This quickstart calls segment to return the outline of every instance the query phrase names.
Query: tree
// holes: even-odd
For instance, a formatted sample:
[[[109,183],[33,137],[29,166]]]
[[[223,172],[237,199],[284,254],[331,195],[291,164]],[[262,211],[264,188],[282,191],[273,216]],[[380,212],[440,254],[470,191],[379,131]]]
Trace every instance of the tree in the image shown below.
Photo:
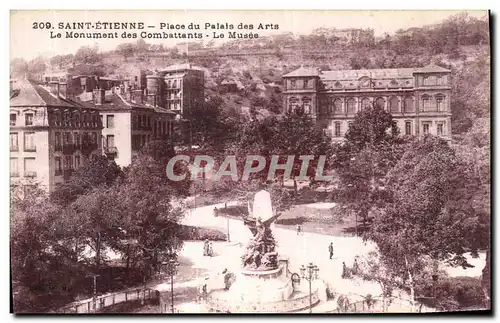
[[[66,206],[75,200],[78,196],[90,191],[95,188],[102,186],[110,187],[119,177],[123,175],[122,171],[118,165],[113,161],[108,160],[105,156],[95,156],[94,154],[84,166],[76,170],[69,181],[57,187],[50,195],[51,199],[58,204]]]
[[[25,59],[19,58],[15,58],[11,60],[10,65],[10,70],[11,78],[24,78],[28,73],[28,64]]]
[[[148,156],[152,157],[154,161],[158,162],[162,167],[166,168],[171,158],[177,155],[176,154],[173,143],[166,140],[154,140],[147,143],[140,151],[140,155]],[[185,179],[181,181],[172,181],[171,179],[167,179],[168,185],[174,189],[175,193],[174,195],[180,197],[187,197],[189,194],[192,181],[190,177],[191,175],[187,165],[177,162],[174,166],[174,175],[181,175],[185,174]]]
[[[32,78],[38,79],[42,77],[40,76],[46,71],[47,67],[45,58],[44,58],[40,56],[34,59],[33,59],[28,62],[28,76]]]
[[[385,176],[402,155],[404,148],[404,142],[399,136],[399,130],[391,115],[379,106],[375,105],[366,108],[357,113],[345,136],[345,142],[335,147],[334,167],[340,179],[340,184],[335,193],[356,216],[356,235],[358,230],[358,219],[363,220],[363,229],[366,229],[371,218],[370,214],[378,208],[382,208],[388,198],[385,188]]]
[[[183,244],[179,237],[180,232],[178,224],[183,214],[182,209],[172,204],[175,191],[168,183],[164,167],[149,156],[141,155],[136,158],[125,172],[124,178],[117,187],[117,193],[120,197],[121,222],[122,238],[133,239],[137,240],[136,249],[136,255],[139,260],[138,264],[146,278],[163,260],[166,254],[176,253]],[[125,254],[127,249],[125,245],[116,243],[115,247]]]
[[[294,162],[292,176],[294,183],[295,194],[297,194],[297,186],[296,177],[300,175],[302,162],[299,157],[308,155],[314,156],[314,160],[311,161],[308,169],[307,176],[311,179],[315,176],[317,163],[321,155],[325,157],[325,162],[329,162],[333,152],[333,148],[331,144],[331,138],[327,136],[321,128],[316,125],[310,115],[300,110],[294,112],[286,113],[283,117],[278,119],[277,129],[274,133],[276,137],[271,141],[275,144],[272,149],[273,153],[283,156],[294,156]],[[328,163],[325,163],[325,171],[329,167]]]
[[[72,297],[75,292],[76,277],[83,276],[86,268],[80,263],[75,255],[74,245],[68,242],[73,233],[73,224],[62,211],[60,206],[50,202],[46,192],[36,186],[17,186],[11,190],[10,246],[11,250],[11,270],[13,286],[14,310],[17,313],[26,311],[31,313],[43,311],[48,303],[47,295],[61,295],[65,297]],[[53,301],[58,297],[52,297]]]
[[[136,49],[134,45],[130,43],[123,43],[119,45],[118,45],[116,49],[117,52],[121,54],[124,58],[124,59],[126,62],[128,58],[133,56],[136,50]]]
[[[95,64],[99,62],[100,61],[100,57],[97,45],[92,47],[90,46],[82,46],[76,51],[75,56],[75,61],[82,64]]]
[[[442,139],[426,135],[422,140],[415,141],[394,167],[387,175],[387,188],[391,196],[391,202],[380,212],[375,217],[368,237],[377,243],[381,253],[386,261],[386,265],[400,277],[404,277],[404,281],[410,292],[413,305],[415,301],[416,274],[425,267],[424,259],[429,258],[436,261],[445,261],[451,265],[466,267],[470,266],[463,255],[468,244],[463,235],[465,229],[464,225],[467,215],[462,213],[459,209],[453,207],[454,200],[457,193],[457,185],[461,174],[457,173],[460,163],[455,154],[446,141]]]

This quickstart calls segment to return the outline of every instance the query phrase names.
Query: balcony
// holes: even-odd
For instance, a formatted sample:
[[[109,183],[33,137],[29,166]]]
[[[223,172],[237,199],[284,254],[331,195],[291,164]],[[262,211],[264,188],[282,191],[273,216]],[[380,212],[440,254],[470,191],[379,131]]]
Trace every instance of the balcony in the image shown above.
[[[74,170],[72,169],[65,169],[63,172],[63,176],[64,180],[69,180]]]
[[[106,146],[108,147],[104,147],[103,150],[105,155],[110,158],[113,158],[117,156],[118,152],[117,148],[114,146]]]
[[[87,156],[90,155],[91,152],[98,149],[98,145],[97,143],[83,142],[80,149],[83,154]]]
[[[24,177],[29,177],[33,178],[37,176],[37,175],[36,171],[25,171],[24,173]]]
[[[74,153],[76,149],[74,144],[65,144],[62,146],[62,150],[63,154],[67,154],[70,155]]]

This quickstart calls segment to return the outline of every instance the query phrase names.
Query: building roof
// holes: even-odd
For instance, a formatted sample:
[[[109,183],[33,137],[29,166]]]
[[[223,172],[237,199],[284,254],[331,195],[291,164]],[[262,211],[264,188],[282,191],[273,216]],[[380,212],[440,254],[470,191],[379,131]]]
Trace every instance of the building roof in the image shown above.
[[[24,80],[19,80],[13,81],[12,85],[13,93],[10,100],[10,106],[52,106],[65,107],[82,108],[77,102],[52,94],[49,89],[32,81],[22,79]]]
[[[302,66],[300,68],[291,72],[287,74],[283,75],[283,77],[293,77],[312,76],[319,76],[320,73],[318,69],[316,68],[306,68]]]
[[[347,70],[325,71],[321,71],[320,78],[323,80],[357,80],[362,77],[368,77],[378,79],[406,78],[412,78],[414,70],[413,68],[400,68],[396,69],[376,69],[354,70]]]
[[[385,69],[375,69],[353,70],[318,71],[317,69],[300,67],[300,68],[285,75],[283,77],[318,76],[324,81],[335,80],[357,80],[363,77],[367,77],[375,79],[390,79],[413,78],[414,73],[450,72],[451,71],[432,63],[422,68],[407,68]]]
[[[104,111],[129,111],[135,108],[142,109],[146,109],[154,111],[158,113],[163,113],[172,115],[176,115],[176,113],[172,111],[162,108],[158,107],[154,107],[148,104],[143,104],[132,102],[126,101],[125,97],[115,92],[110,91],[106,91],[104,103],[100,105],[94,105],[92,100],[82,101],[82,105],[90,107],[91,106],[99,110]]]
[[[446,69],[437,65],[433,63],[431,63],[426,66],[422,68],[418,68],[414,70],[416,74],[417,73],[422,73],[439,72],[452,72],[448,69]]]
[[[183,64],[171,65],[161,70],[163,72],[184,71],[182,70],[203,70],[198,67],[192,66],[191,64],[187,63]]]

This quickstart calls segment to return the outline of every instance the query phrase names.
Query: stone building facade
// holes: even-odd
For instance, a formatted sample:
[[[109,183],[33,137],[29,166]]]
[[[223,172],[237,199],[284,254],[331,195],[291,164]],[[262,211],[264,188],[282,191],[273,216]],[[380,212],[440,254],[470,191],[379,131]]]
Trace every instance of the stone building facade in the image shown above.
[[[47,191],[52,191],[58,183],[63,183],[71,178],[73,171],[84,165],[92,155],[101,155],[102,151],[101,139],[102,127],[99,111],[91,107],[86,107],[74,101],[67,99],[65,95],[66,83],[58,83],[53,81],[47,86],[26,80],[11,81],[10,112],[10,169],[11,185],[32,185],[37,184]]]
[[[302,108],[321,124],[334,140],[342,140],[357,112],[368,106],[377,105],[381,106],[387,111],[391,113],[403,135],[411,135],[432,134],[451,140],[451,108],[450,104],[451,86],[451,71],[433,64],[421,68],[321,71],[314,68],[306,68],[302,67],[283,76],[285,85],[284,96],[285,111],[290,111],[298,108]]]

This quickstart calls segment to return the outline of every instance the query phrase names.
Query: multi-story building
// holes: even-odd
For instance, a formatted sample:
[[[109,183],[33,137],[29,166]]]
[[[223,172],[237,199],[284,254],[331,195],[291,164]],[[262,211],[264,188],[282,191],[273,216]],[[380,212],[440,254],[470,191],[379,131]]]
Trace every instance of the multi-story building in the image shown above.
[[[181,115],[187,118],[189,115],[192,107],[196,105],[204,103],[204,74],[203,70],[192,66],[189,64],[183,64],[179,65],[172,65],[160,71],[156,71],[149,74],[143,70],[130,81],[130,85],[124,90],[127,92],[137,90],[143,91],[146,101],[149,105],[161,107]]]
[[[130,165],[134,156],[137,154],[140,149],[150,141],[157,139],[165,139],[172,136],[176,113],[147,103],[143,91],[139,90],[129,91],[126,92],[123,85],[107,91],[101,88],[94,89],[91,96],[80,96],[83,100],[81,104],[88,107],[94,107],[98,109],[103,127],[102,134],[102,146],[103,152],[109,159],[114,159],[117,164],[122,167]]]
[[[420,68],[322,71],[314,68],[306,68],[302,67],[283,76],[285,85],[284,97],[285,107],[288,111],[298,108],[302,108],[320,123],[335,140],[341,140],[345,134],[356,113],[364,108],[375,104],[383,107],[392,114],[402,134],[409,135],[431,134],[451,139],[451,109],[450,104],[451,86],[451,71],[433,64]]]
[[[91,155],[101,155],[101,134],[102,126],[99,116],[99,112],[91,107],[86,107],[66,98],[67,83],[51,82],[49,86],[43,86],[27,80],[11,81],[10,112],[10,164],[11,184],[16,185],[31,185],[37,183],[48,191],[53,190],[55,186],[68,180],[75,169],[85,164]]]

